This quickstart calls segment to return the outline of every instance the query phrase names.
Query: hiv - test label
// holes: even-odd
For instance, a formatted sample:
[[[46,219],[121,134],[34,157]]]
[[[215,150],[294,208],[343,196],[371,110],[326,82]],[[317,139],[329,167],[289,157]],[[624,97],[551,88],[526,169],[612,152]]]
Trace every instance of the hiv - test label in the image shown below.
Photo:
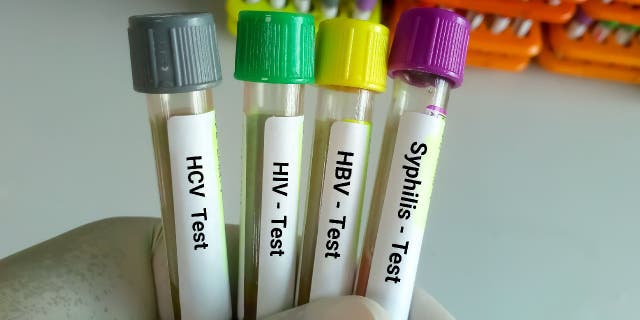
[[[264,133],[264,151],[262,173],[262,186],[258,282],[257,305],[257,317],[260,318],[293,307],[296,275],[296,235],[299,195],[303,129],[303,116],[287,117],[273,117],[266,119]]]

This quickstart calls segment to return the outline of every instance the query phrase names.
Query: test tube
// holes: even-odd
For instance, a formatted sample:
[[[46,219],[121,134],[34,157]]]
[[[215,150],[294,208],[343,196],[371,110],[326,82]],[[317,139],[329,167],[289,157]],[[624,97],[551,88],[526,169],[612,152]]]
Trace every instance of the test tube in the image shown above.
[[[273,8],[277,9],[281,9],[285,7],[286,5],[286,0],[270,0],[270,3]]]
[[[240,224],[240,240],[238,312],[240,318],[257,319],[293,307],[296,276],[297,256],[296,247],[298,202],[299,198],[303,123],[303,85],[314,82],[314,18],[310,15],[278,12],[243,11],[239,15],[235,63],[235,78],[244,81],[244,129],[242,199],[242,212]]]
[[[364,239],[362,255],[356,282],[355,293],[375,300],[388,312],[392,319],[407,319],[417,270],[437,162],[444,129],[449,89],[459,87],[462,83],[470,26],[465,19],[453,12],[430,8],[416,8],[404,12],[398,22],[388,62],[388,74],[394,81],[393,101],[388,116],[381,150],[369,217]]]
[[[365,20],[369,20],[372,12],[374,9],[376,5],[377,0],[356,0],[355,5],[352,16],[354,19]]]
[[[311,5],[311,0],[294,0],[294,5],[299,12],[305,13],[309,12]]]
[[[326,19],[330,19],[336,17],[338,14],[339,0],[322,0],[321,8],[323,17]]]
[[[307,208],[300,263],[297,305],[303,304],[318,298],[352,294],[358,256],[357,252],[362,205],[366,180],[373,99],[375,93],[384,91],[386,82],[386,61],[388,30],[384,25],[352,19],[338,18],[321,22],[317,36],[316,57],[316,81],[319,86],[309,192],[307,199]]]
[[[495,15],[494,15],[490,30],[491,30],[491,33],[495,34],[499,34],[503,32],[509,25],[511,21],[511,18],[503,16]]]
[[[593,21],[591,17],[590,17],[578,6],[575,14],[568,26],[567,31],[567,36],[571,39],[577,39],[581,37],[586,32]]]
[[[474,11],[469,10],[466,14],[466,18],[470,25],[472,31],[473,30],[477,28],[481,25],[484,19],[484,15],[485,14]]]
[[[616,41],[619,45],[624,46],[625,46],[629,45],[634,35],[640,28],[636,26],[632,25],[622,25],[616,30],[615,37]]]
[[[232,314],[223,212],[212,89],[222,78],[215,35],[215,23],[210,13],[191,13],[186,14],[155,14],[130,17],[128,28],[133,85],[135,90],[146,94],[161,205],[162,217],[167,252],[170,286],[175,319],[229,319]]]
[[[529,32],[533,24],[533,20],[532,19],[522,18],[517,18],[514,23],[514,31],[515,35],[519,38],[522,38],[526,36]]]
[[[593,29],[592,34],[594,38],[595,41],[601,43],[605,41],[611,33],[618,25],[618,23],[613,21],[601,21],[597,23]]]

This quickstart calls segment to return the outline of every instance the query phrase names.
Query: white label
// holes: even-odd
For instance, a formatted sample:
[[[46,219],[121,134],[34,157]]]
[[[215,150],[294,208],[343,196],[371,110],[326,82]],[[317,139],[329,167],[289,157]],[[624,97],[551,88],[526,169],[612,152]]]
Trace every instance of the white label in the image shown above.
[[[260,318],[293,307],[296,273],[296,236],[302,144],[303,116],[294,117],[271,117],[266,120],[264,134],[264,151],[263,160],[261,213],[258,278],[257,317]]]
[[[231,315],[231,306],[222,200],[221,192],[214,111],[203,114],[171,117],[168,121],[168,136],[173,193],[179,282],[179,294],[182,319],[229,319]]]
[[[399,123],[386,192],[384,199],[375,247],[372,259],[366,295],[379,303],[395,319],[405,320],[408,316],[426,222],[430,199],[445,121],[441,115],[432,116],[414,112],[407,112],[401,116]]]
[[[318,231],[315,250],[315,256],[310,294],[310,301],[319,298],[352,294],[356,267],[358,233],[360,222],[360,214],[366,178],[370,128],[369,124],[336,121],[332,124],[330,133],[318,219]]]

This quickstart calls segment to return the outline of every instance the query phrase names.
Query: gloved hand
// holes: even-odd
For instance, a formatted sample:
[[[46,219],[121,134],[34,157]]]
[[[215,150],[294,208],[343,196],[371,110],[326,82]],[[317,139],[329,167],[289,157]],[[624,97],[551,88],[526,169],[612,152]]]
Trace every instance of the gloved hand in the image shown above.
[[[160,218],[110,218],[85,225],[8,257],[0,260],[0,319],[172,319],[171,304],[165,248]],[[269,317],[269,319],[364,319],[388,319],[386,312],[373,300],[356,296],[346,296],[319,300]],[[415,289],[410,319],[419,320],[447,320],[453,318],[435,299],[420,289]],[[232,286],[234,299],[237,276],[238,228],[234,225],[227,225],[226,231]]]

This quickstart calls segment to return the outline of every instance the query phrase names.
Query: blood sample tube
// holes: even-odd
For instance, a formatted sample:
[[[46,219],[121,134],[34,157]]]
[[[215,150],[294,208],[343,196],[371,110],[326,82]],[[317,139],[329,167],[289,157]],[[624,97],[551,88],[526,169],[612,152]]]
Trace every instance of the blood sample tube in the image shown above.
[[[296,303],[303,304],[318,298],[352,294],[358,256],[357,252],[361,212],[366,178],[373,99],[375,93],[385,91],[388,29],[382,25],[353,19],[337,18],[322,22],[319,27],[316,51],[316,81],[319,87],[309,193],[307,199],[307,208],[300,263],[300,278]]]
[[[586,32],[593,21],[593,19],[587,15],[580,7],[578,7],[574,16],[568,26],[567,31],[567,36],[571,39],[577,39],[581,37]]]
[[[314,20],[311,15],[279,12],[243,11],[239,15],[234,78],[244,81],[244,141],[243,152],[242,211],[240,229],[240,240],[238,312],[240,318],[257,319],[293,307],[296,277],[297,257],[296,245],[303,128],[303,85],[314,82],[314,41],[315,33]]]
[[[640,28],[636,26],[632,25],[622,25],[616,30],[615,37],[616,41],[619,45],[624,46],[625,46],[629,45],[634,35]]]
[[[481,25],[484,20],[484,15],[485,14],[469,10],[466,14],[466,18],[470,24],[471,30],[473,30],[477,28]]]
[[[511,21],[511,18],[509,17],[494,15],[493,18],[491,25],[490,30],[493,34],[499,34],[503,32],[509,25]]]
[[[611,21],[599,21],[595,26],[593,29],[592,34],[595,40],[595,41],[600,43],[604,42],[615,28],[619,25],[617,22]]]
[[[167,251],[170,283],[174,315],[178,319],[229,319],[232,315],[225,232],[218,158],[212,87],[222,79],[215,34],[214,18],[208,13],[191,13],[187,14],[155,14],[130,17],[128,30],[134,90],[146,93],[161,204],[162,220]]]
[[[519,38],[523,38],[526,37],[530,30],[533,25],[533,21],[532,19],[522,18],[517,18],[514,23],[514,31],[515,35]]]
[[[365,20],[369,20],[370,16],[376,5],[377,0],[356,0],[355,5],[353,9],[352,18],[356,19]]]
[[[394,80],[393,99],[386,126],[372,199],[372,203],[364,240],[362,256],[356,282],[355,293],[373,299],[389,312],[392,319],[407,319],[419,260],[435,172],[444,128],[449,89],[459,87],[462,82],[470,28],[466,20],[453,12],[429,8],[418,8],[406,11],[399,19],[388,62],[388,73]]]

